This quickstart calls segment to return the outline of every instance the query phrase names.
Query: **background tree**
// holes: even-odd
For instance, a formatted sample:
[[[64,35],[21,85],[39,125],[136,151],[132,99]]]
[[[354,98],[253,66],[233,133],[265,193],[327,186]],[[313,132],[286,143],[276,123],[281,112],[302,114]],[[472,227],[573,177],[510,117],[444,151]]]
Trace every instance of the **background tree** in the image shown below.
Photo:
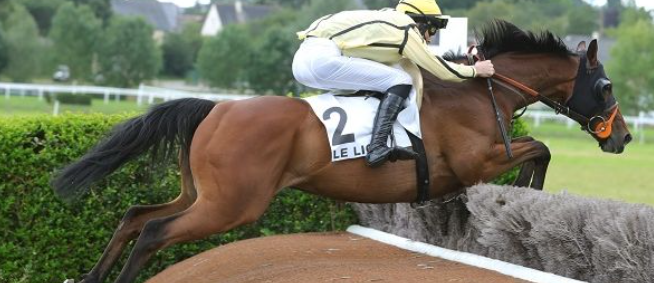
[[[599,30],[599,20],[598,20],[600,11],[587,4],[582,4],[569,11],[568,14],[569,24],[566,32],[569,34],[592,34],[592,32]]]
[[[497,0],[493,1],[478,1],[473,8],[464,13],[469,19],[471,29],[474,30],[479,28],[490,21],[496,18],[506,20],[515,24],[520,28],[536,32],[544,30],[548,30],[558,35],[563,36],[567,34],[590,34],[594,31],[598,30],[599,20],[599,10],[580,0],[556,0],[546,1],[524,0]]]
[[[163,57],[164,62],[163,71],[164,74],[177,77],[184,77],[188,72],[192,70],[197,58],[197,54],[202,43],[202,38],[200,32],[201,27],[199,23],[189,23],[184,26],[181,32],[177,33],[170,33],[165,35],[162,47]]]
[[[380,9],[388,7],[392,7],[393,8],[397,5],[399,1],[393,0],[364,0],[363,2],[368,9],[377,10],[375,9]],[[438,5],[441,5],[440,1]]]
[[[502,1],[497,1],[487,2],[478,2],[472,9],[467,12],[467,16],[469,21],[469,27],[474,30],[481,28],[485,24],[497,18],[512,22],[514,18],[514,12],[515,8],[513,4]]]
[[[219,34],[206,40],[199,52],[198,57],[198,66],[200,75],[211,87],[228,88],[235,88],[241,86],[247,81],[246,70],[250,63],[249,59],[252,53],[251,48],[252,43],[248,28],[243,25],[228,25]]]
[[[445,14],[451,14],[451,10],[466,10],[472,8],[476,3],[482,1],[474,0],[440,0],[436,2]],[[366,7],[370,9],[379,9],[387,7],[393,8],[398,4],[399,0],[363,0]]]
[[[312,0],[240,0],[245,4],[269,5],[273,5],[278,6],[299,8],[309,4]],[[212,0],[211,3],[224,4],[232,4],[238,0]]]
[[[66,3],[60,7],[53,20],[52,29],[50,36],[53,42],[54,60],[56,64],[64,64],[69,66],[72,78],[83,79],[91,79],[93,75],[92,68],[97,43],[102,30],[102,24],[100,20],[96,18],[92,10],[87,5],[81,5],[77,7],[72,3]]]
[[[4,32],[2,26],[1,22],[0,25],[0,75],[6,66],[7,66],[8,62],[8,47],[5,38]]]
[[[203,38],[201,34],[202,23],[196,22],[189,22],[184,25],[182,29],[182,36],[185,42],[189,44],[191,48],[190,51],[192,55],[193,62],[196,62],[198,54],[203,42]]]
[[[113,16],[104,35],[98,58],[103,76],[107,84],[120,87],[132,87],[136,86],[145,80],[152,79],[157,73],[161,66],[161,52],[156,45],[152,37],[153,31],[152,27],[141,18],[121,17]]]
[[[80,5],[88,5],[93,11],[96,16],[97,17],[102,20],[104,24],[108,23],[112,15],[111,0],[72,0],[75,4]],[[40,1],[36,0],[34,1]]]
[[[623,111],[632,114],[636,114],[640,111],[644,111],[651,110],[654,105],[654,70],[652,67],[654,64],[654,29],[651,18],[640,18],[644,16],[636,11],[628,12],[628,8],[622,15],[625,17],[631,15],[636,19],[629,18],[624,18],[619,27],[610,33],[616,37],[616,43],[610,53],[612,58],[607,67],[608,74],[610,75],[614,86],[614,92],[619,98]]]
[[[46,1],[40,0],[17,0],[17,4],[18,3],[22,5],[28,10],[35,20],[39,29],[41,35],[46,36],[49,32],[53,18],[59,8],[66,0],[50,0]]]
[[[9,59],[7,64],[5,73],[12,81],[23,82],[29,81],[39,73],[42,59],[37,25],[27,10],[21,6],[17,4],[5,22],[5,38],[7,46],[7,55]]]
[[[281,10],[261,23],[251,23],[251,29],[257,30],[257,34],[264,34],[260,37],[255,37],[257,41],[254,45],[257,49],[254,56],[246,77],[249,79],[250,86],[260,92],[268,91],[280,95],[285,95],[290,91],[300,91],[292,75],[291,65],[294,54],[301,42],[295,37],[295,32],[306,28],[319,17],[341,11],[357,9],[357,4],[350,0],[333,0],[329,1],[312,1],[310,5],[303,7],[300,11],[288,10]],[[267,29],[261,30],[262,25]]]
[[[298,46],[298,41],[292,30],[280,26],[276,26],[265,31],[257,45],[254,47],[253,58],[253,64],[251,64],[248,72],[249,86],[258,93],[264,93],[269,91],[277,95],[285,95],[290,92],[295,90],[295,83],[291,67],[294,53]]]
[[[180,77],[184,77],[187,72],[192,68],[194,62],[190,44],[184,40],[183,36],[179,33],[169,33],[165,35],[162,46],[163,62],[163,73],[170,76]]]

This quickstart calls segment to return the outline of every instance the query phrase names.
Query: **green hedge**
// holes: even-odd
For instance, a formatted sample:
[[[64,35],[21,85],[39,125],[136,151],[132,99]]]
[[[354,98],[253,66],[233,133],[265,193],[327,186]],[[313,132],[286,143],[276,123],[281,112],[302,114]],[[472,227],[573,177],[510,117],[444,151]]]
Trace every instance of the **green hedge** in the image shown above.
[[[48,183],[55,170],[79,157],[90,147],[113,125],[128,117],[126,116],[80,115],[66,115],[58,117],[0,118],[0,282],[62,282],[66,278],[76,278],[90,269],[101,254],[123,214],[130,205],[168,202],[179,193],[179,177],[174,164],[165,172],[149,175],[150,170],[146,160],[132,162],[98,184],[86,197],[71,205],[66,204],[55,197]],[[220,244],[242,239],[280,233],[288,233],[342,229],[355,222],[355,217],[349,207],[340,205],[328,200],[292,190],[284,190],[275,200],[263,218],[256,223],[225,234],[214,236],[206,240],[174,246],[158,253],[138,279],[141,282],[171,264]],[[116,268],[108,280],[113,280],[120,268]],[[118,264],[122,266],[126,258],[126,253]]]
[[[510,128],[512,132],[511,135],[513,138],[525,136],[529,134],[529,131],[527,123],[520,119],[513,121]],[[501,185],[506,184],[512,184],[519,172],[519,167],[513,169],[507,173],[503,174],[494,180],[492,183]]]
[[[79,157],[101,137],[109,128],[127,117],[118,115],[109,116],[99,115],[66,115],[54,118],[49,116],[0,119],[0,228],[0,282],[63,282],[64,278],[76,277],[89,271],[102,252],[123,214],[129,206],[136,204],[148,204],[165,202],[175,197],[179,191],[178,170],[173,166],[163,173],[147,175],[149,163],[144,159],[131,163],[98,184],[95,189],[78,203],[67,205],[56,198],[48,184],[52,174],[55,170]],[[317,231],[340,230],[355,222],[355,216],[349,208],[325,199],[295,191],[285,190],[275,200],[263,218],[254,224],[202,241],[174,246],[158,253],[147,269],[141,272],[140,282],[171,264],[220,244],[269,234]],[[514,137],[527,133],[524,123],[518,122],[513,131]],[[504,176],[501,183],[511,178],[515,173]],[[110,279],[114,278],[120,268],[115,268]],[[123,266],[126,253],[118,265]]]

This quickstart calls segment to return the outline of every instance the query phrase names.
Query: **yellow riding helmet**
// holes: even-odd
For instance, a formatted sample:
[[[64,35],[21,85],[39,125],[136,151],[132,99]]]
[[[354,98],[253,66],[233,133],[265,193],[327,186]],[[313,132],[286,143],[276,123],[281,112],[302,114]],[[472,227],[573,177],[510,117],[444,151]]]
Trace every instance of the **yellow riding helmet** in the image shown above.
[[[396,11],[405,13],[422,14],[430,16],[438,16],[442,15],[441,10],[435,0],[401,0],[396,7]]]

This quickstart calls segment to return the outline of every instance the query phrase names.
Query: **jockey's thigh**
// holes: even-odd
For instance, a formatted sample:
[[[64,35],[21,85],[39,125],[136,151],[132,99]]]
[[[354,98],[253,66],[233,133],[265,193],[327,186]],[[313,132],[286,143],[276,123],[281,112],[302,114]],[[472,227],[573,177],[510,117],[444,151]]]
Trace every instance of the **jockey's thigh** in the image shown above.
[[[337,45],[329,39],[315,38],[308,38],[301,45],[294,57],[292,70],[296,80],[305,85],[314,88],[328,90],[369,90],[383,92],[396,85],[412,85],[412,77],[403,70],[391,67],[381,63],[366,59],[343,56]]]

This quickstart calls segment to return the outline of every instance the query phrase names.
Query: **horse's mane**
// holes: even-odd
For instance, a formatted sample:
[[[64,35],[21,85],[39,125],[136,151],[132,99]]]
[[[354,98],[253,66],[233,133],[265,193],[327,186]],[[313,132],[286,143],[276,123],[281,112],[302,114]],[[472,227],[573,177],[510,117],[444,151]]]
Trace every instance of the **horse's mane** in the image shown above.
[[[531,54],[542,53],[552,54],[562,56],[574,56],[575,54],[567,48],[565,44],[560,38],[549,31],[543,31],[538,34],[528,31],[524,31],[513,24],[509,22],[501,20],[494,20],[482,28],[480,33],[481,37],[481,41],[478,47],[484,54],[486,58],[491,58],[499,54],[509,52],[515,52]],[[444,55],[445,59],[451,61],[462,59],[465,56],[453,52],[449,52]]]

